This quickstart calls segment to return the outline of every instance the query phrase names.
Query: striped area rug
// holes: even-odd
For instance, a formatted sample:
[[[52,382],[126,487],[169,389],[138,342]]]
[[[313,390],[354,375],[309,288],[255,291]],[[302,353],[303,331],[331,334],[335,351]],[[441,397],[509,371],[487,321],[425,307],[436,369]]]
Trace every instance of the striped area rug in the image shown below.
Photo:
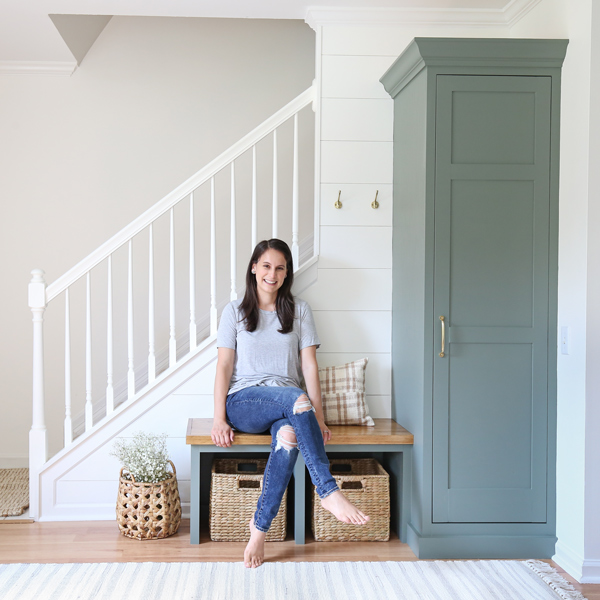
[[[0,597],[4,600],[102,600],[106,599],[149,600],[273,600],[290,599],[305,600],[380,600],[384,599],[423,600],[586,600],[546,563],[535,561],[420,561],[416,562],[395,562],[267,563],[255,570],[245,569],[242,563],[135,563],[57,564],[16,564],[0,565]]]

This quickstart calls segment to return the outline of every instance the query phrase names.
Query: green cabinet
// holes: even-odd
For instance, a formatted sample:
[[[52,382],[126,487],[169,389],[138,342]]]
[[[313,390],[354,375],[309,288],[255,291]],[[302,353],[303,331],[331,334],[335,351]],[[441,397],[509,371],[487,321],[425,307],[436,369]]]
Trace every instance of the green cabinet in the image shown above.
[[[560,70],[567,46],[566,40],[456,39],[416,38],[381,79],[394,101],[393,362],[393,417],[415,434],[412,497],[409,521],[409,542],[419,557],[549,557],[554,553],[555,525],[556,336],[558,164]]]

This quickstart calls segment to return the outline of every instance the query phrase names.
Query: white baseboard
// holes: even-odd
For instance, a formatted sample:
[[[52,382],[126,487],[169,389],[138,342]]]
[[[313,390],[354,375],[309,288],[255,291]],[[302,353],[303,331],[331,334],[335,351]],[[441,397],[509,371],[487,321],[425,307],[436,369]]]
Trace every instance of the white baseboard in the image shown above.
[[[29,466],[28,456],[12,455],[0,455],[0,468],[25,468]]]
[[[600,560],[596,559],[584,559],[582,567],[582,575],[579,581],[583,584],[600,584]]]
[[[560,541],[560,539],[556,542],[555,554],[552,558],[553,561],[579,582],[580,582],[583,574],[583,567],[584,561],[583,557]]]

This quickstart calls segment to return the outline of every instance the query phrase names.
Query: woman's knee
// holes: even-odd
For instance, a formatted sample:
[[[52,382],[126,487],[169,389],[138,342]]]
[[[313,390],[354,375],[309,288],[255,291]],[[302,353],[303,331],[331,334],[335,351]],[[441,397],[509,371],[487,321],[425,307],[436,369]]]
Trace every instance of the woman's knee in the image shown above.
[[[275,450],[283,449],[289,452],[297,448],[297,441],[295,433],[293,427],[290,425],[284,425],[280,427],[276,434],[276,445]]]
[[[307,395],[303,393],[295,400],[293,408],[293,414],[298,414],[310,411],[315,411],[314,407],[313,407],[311,402]]]

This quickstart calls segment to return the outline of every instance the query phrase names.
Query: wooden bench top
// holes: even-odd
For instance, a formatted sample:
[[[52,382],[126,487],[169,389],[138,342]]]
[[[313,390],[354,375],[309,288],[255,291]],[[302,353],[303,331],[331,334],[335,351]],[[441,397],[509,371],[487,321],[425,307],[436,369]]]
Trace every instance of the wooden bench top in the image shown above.
[[[413,444],[414,436],[403,427],[391,419],[383,418],[376,418],[374,427],[347,425],[330,426],[329,428],[332,433],[332,438],[328,445],[344,445],[357,444],[362,445],[377,444],[382,445],[405,444]],[[208,446],[213,445],[210,434],[212,429],[213,418],[189,418],[185,444]],[[251,434],[235,432],[233,445],[271,445],[271,434]]]

